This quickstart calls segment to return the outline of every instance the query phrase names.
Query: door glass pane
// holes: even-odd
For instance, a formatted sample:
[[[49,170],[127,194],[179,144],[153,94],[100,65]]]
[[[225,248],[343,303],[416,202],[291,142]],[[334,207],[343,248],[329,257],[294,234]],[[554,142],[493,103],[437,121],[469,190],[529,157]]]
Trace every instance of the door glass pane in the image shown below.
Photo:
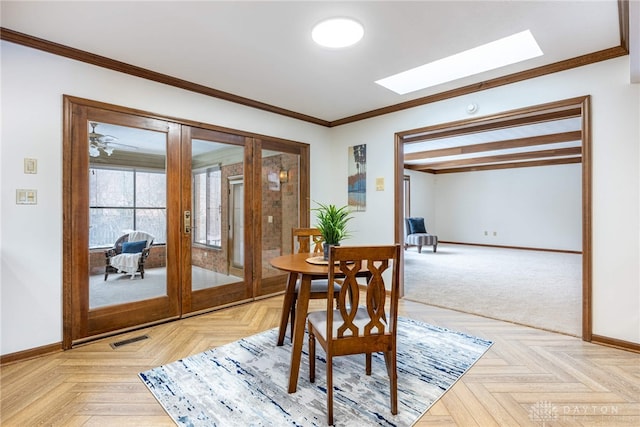
[[[88,125],[89,135],[89,216],[90,220],[89,243],[90,276],[89,285],[89,305],[91,309],[160,297],[167,295],[166,276],[166,143],[166,133],[91,121]]]
[[[270,259],[283,254],[291,253],[291,229],[299,226],[299,155],[268,150],[263,150],[262,161],[262,279],[283,275],[282,271],[273,268],[270,264]]]
[[[192,139],[192,208],[191,291],[196,291],[244,281],[243,236],[244,201],[243,192],[244,147],[215,141]]]

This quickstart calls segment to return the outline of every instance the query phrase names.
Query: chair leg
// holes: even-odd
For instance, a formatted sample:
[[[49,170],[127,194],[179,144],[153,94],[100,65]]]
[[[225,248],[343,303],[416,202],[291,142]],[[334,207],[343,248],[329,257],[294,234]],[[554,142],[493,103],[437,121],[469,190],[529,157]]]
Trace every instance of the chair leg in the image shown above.
[[[291,302],[290,309],[289,317],[290,317],[290,340],[292,343],[293,337],[294,326],[295,324],[296,310],[297,294],[294,294]]]
[[[433,252],[436,253],[437,251],[437,242],[433,247]]]
[[[311,327],[311,325],[308,325],[309,337],[309,378],[311,383],[315,383],[315,336]]]
[[[398,412],[397,405],[397,370],[396,353],[392,350],[384,353],[385,363],[386,366],[390,384],[390,404],[391,412],[394,416]]]
[[[290,313],[291,309],[292,302],[295,295],[295,283],[297,279],[297,274],[289,274],[289,277],[287,281],[287,285],[284,296],[283,301],[283,306],[281,312],[281,316],[279,326],[277,346],[281,346],[283,345]],[[292,337],[294,328],[292,328]]]
[[[327,381],[327,417],[328,425],[334,425],[333,414],[333,389],[332,366],[332,357],[327,353],[326,363]]]
[[[366,375],[371,375],[371,365],[372,357],[371,353],[366,353],[365,356],[365,371]]]
[[[418,251],[420,253],[421,253],[422,245],[417,245]]]
[[[107,272],[109,271],[105,270],[105,274],[104,281],[106,281],[109,273]]]
[[[397,383],[398,379],[397,372],[397,365],[396,352],[391,350],[390,355],[391,362],[390,373],[390,383],[391,391],[390,389],[391,403],[391,413],[395,415],[398,413],[397,394]]]

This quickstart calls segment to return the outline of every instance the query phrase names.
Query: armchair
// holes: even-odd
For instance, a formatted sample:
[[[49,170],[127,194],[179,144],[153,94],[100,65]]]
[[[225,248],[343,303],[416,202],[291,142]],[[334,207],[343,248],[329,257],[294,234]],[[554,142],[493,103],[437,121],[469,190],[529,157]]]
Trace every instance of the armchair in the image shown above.
[[[405,230],[406,234],[404,248],[406,250],[408,246],[417,246],[419,254],[420,252],[421,254],[422,246],[433,246],[433,252],[437,252],[438,237],[427,232],[424,222],[424,218],[420,217],[411,217],[409,218],[405,218]]]
[[[134,231],[123,235],[117,239],[113,247],[105,251],[105,282],[109,274],[120,272],[130,274],[132,279],[138,271],[144,280],[144,264],[149,255],[150,247],[155,237],[145,232],[138,231]]]

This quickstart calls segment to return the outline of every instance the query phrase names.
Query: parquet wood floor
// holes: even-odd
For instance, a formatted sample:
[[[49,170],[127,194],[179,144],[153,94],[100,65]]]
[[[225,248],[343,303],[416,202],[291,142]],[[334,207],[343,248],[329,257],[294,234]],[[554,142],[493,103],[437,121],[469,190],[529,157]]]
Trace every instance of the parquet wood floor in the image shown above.
[[[401,315],[493,340],[495,345],[418,421],[417,426],[640,426],[640,354],[583,342],[576,338],[402,300]],[[137,373],[277,326],[283,297],[274,297],[93,342],[68,351],[7,365],[1,368],[1,425],[6,426],[54,425],[59,426],[172,426],[173,422],[138,378]],[[149,335],[148,339],[113,349],[109,344],[144,334]],[[312,301],[312,308],[322,309],[323,301]]]

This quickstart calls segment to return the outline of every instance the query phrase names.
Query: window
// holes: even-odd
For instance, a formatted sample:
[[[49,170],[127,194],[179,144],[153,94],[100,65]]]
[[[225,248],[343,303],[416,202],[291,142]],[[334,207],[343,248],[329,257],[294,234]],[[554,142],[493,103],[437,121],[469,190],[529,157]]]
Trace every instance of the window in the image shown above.
[[[91,168],[89,179],[90,230],[89,235],[89,244],[90,248],[111,246],[122,235],[132,230],[138,230],[147,232],[155,237],[154,244],[166,243],[166,177],[164,172],[145,171],[134,169],[121,169]]]
[[[222,176],[220,166],[216,166],[207,169],[194,171],[193,176],[193,226],[192,230],[193,242],[200,244],[217,248],[221,248],[222,212],[222,189],[221,178]]]

